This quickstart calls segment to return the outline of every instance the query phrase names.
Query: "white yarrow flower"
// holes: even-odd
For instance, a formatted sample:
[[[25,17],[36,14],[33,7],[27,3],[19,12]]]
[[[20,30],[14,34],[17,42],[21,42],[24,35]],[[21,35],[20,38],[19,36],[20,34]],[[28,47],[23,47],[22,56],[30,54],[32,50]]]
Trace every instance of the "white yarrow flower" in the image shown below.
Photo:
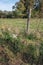
[[[17,38],[17,35],[16,34],[12,34],[13,39],[14,38]]]

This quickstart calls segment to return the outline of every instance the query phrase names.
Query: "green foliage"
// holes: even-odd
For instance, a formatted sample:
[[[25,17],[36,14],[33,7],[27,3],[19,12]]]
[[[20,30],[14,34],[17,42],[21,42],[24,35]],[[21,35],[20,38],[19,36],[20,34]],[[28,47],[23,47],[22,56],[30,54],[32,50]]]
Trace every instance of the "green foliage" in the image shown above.
[[[3,31],[5,30],[3,30],[1,31],[3,35],[3,39],[7,41],[11,40],[12,38],[8,30]]]
[[[32,8],[33,0],[20,0],[20,1],[16,3],[14,8],[13,9],[15,8],[15,11],[18,15],[18,17],[25,18],[27,17],[27,9],[28,11],[31,5]]]
[[[31,33],[26,37],[30,40],[37,40],[37,38],[36,34],[32,33]]]
[[[34,55],[34,53],[36,49],[37,48],[33,45],[31,44],[27,46],[27,53],[31,55]]]
[[[43,8],[43,2],[42,4],[43,1],[39,0],[37,2],[37,0],[36,1],[32,0],[21,0],[15,4],[16,5],[11,8],[15,9],[13,11],[15,10],[17,17],[26,18],[27,18],[28,15],[27,15],[29,11],[29,9],[34,7],[34,11],[32,11],[32,17],[40,17],[37,15],[40,15],[39,12],[43,14],[41,11],[43,11],[43,9],[40,8]],[[15,15],[14,12],[13,14]],[[39,1],[39,4],[38,2]],[[37,3],[38,3],[38,4],[37,5]],[[37,14],[37,12],[38,12],[38,13]]]
[[[37,56],[36,60],[37,58],[36,65],[38,64],[43,65],[43,42],[41,42],[38,49],[39,49],[38,53],[39,52],[38,58]]]
[[[12,11],[0,11],[0,18],[13,18],[13,14]]]
[[[40,61],[39,59],[40,65],[43,64],[43,43],[42,41],[39,51],[40,49],[39,53],[40,53],[39,57]]]
[[[22,53],[24,51],[25,45],[20,42],[21,41],[17,39],[17,40],[14,41],[13,45],[13,49],[12,49],[15,54],[20,53]]]
[[[22,61],[24,61],[26,63],[34,65],[33,64],[36,64],[36,65],[39,64],[40,61],[40,65],[42,65],[43,64],[43,41],[39,45],[36,44],[36,45],[33,45],[33,44],[28,44],[28,45],[24,44],[21,42],[21,37],[20,36],[16,38],[14,38],[9,34],[9,31],[2,31],[3,35],[5,36],[3,37],[4,41],[6,41],[6,42],[9,47],[10,50],[14,53],[16,56],[18,53],[21,54],[21,56],[22,58],[21,59],[22,59]],[[32,35],[30,35],[29,39],[32,39],[33,40],[35,38],[36,39],[36,37],[34,37],[34,34],[31,33]],[[7,60],[4,59],[3,60],[1,59],[1,61],[7,62]],[[31,38],[31,37],[33,37]],[[37,53],[37,52],[39,52]],[[38,54],[39,53],[39,54]]]
[[[43,42],[41,42],[40,45],[40,55],[42,55],[43,57]]]
[[[20,53],[22,53],[23,52],[25,48],[25,44],[22,43],[20,37],[14,38],[13,38],[12,34],[9,34],[11,33],[7,30],[4,31],[2,30],[3,37],[1,38],[5,39],[3,40],[7,42],[5,43],[8,43],[9,47],[15,54],[19,52]]]
[[[32,65],[35,64],[36,60],[36,56],[34,55],[38,54],[36,52],[36,46],[35,46],[31,44],[29,45],[28,45],[25,51],[24,53],[23,51],[23,60],[24,62],[32,64]]]

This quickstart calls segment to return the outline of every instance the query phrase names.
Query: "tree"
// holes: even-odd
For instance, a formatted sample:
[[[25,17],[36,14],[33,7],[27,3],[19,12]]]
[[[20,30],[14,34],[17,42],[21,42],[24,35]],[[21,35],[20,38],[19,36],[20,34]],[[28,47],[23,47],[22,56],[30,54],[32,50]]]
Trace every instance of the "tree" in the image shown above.
[[[25,9],[24,5],[21,1],[21,0],[15,4],[16,5],[12,7],[13,11],[13,13],[15,13],[16,11],[16,16],[21,17],[23,18],[25,14],[23,13]],[[15,10],[14,11],[14,9],[15,9]],[[15,15],[15,14],[14,14],[14,15]]]
[[[27,17],[27,26],[26,31],[28,34],[30,22],[31,14],[31,13],[34,9],[34,11],[38,11],[38,15],[40,10],[41,12],[40,7],[41,2],[42,4],[42,0],[21,0],[15,4],[15,10],[18,16],[19,17],[23,17],[21,18]],[[43,9],[42,7],[41,9]],[[41,4],[41,6],[42,6],[42,5]]]
[[[41,7],[40,8],[40,16],[43,17],[43,0],[40,0]]]
[[[24,17],[22,18],[27,17],[28,18],[27,21],[27,30],[25,31],[29,32],[28,31],[29,20],[31,16],[31,10],[30,6],[31,8],[33,4],[33,0],[21,0],[14,5],[16,6],[12,8],[15,8],[15,10],[17,13],[19,17]]]
[[[37,31],[38,31],[41,20],[41,19],[43,16],[43,1],[41,0],[36,0],[38,1],[38,5],[36,9],[37,12],[38,10],[38,16],[40,19],[39,23],[38,21]]]

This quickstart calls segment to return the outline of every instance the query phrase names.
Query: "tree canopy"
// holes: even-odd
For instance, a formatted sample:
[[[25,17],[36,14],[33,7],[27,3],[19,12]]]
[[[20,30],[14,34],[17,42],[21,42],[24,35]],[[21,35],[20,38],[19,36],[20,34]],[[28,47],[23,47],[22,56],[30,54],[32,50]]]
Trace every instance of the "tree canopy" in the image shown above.
[[[13,9],[16,9],[12,12],[16,12],[17,16],[25,18],[26,16],[27,18],[27,12],[29,9],[30,8],[34,8],[32,7],[36,8],[32,13],[32,17],[37,17],[39,10],[41,4],[41,9],[43,9],[43,2],[42,4],[43,1],[41,0],[21,0],[14,5],[16,6],[13,6]],[[40,4],[40,5],[39,6],[39,4]],[[41,12],[41,11],[40,10],[40,12]]]

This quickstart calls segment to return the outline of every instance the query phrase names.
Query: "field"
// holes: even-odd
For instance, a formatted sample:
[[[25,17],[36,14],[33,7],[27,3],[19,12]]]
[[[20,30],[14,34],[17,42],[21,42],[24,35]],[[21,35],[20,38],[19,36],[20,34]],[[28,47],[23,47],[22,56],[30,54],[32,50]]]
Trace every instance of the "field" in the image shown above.
[[[30,32],[27,36],[25,33],[26,30],[26,26],[27,22],[26,24],[27,19],[0,19],[0,65],[43,65],[43,19],[32,19],[30,20],[29,31],[30,29],[29,33]]]
[[[22,29],[26,29],[26,23],[27,19],[0,19],[0,29],[2,26],[6,26],[15,28]],[[37,28],[41,31],[43,31],[43,19],[31,19],[30,22],[30,29],[36,30]]]

